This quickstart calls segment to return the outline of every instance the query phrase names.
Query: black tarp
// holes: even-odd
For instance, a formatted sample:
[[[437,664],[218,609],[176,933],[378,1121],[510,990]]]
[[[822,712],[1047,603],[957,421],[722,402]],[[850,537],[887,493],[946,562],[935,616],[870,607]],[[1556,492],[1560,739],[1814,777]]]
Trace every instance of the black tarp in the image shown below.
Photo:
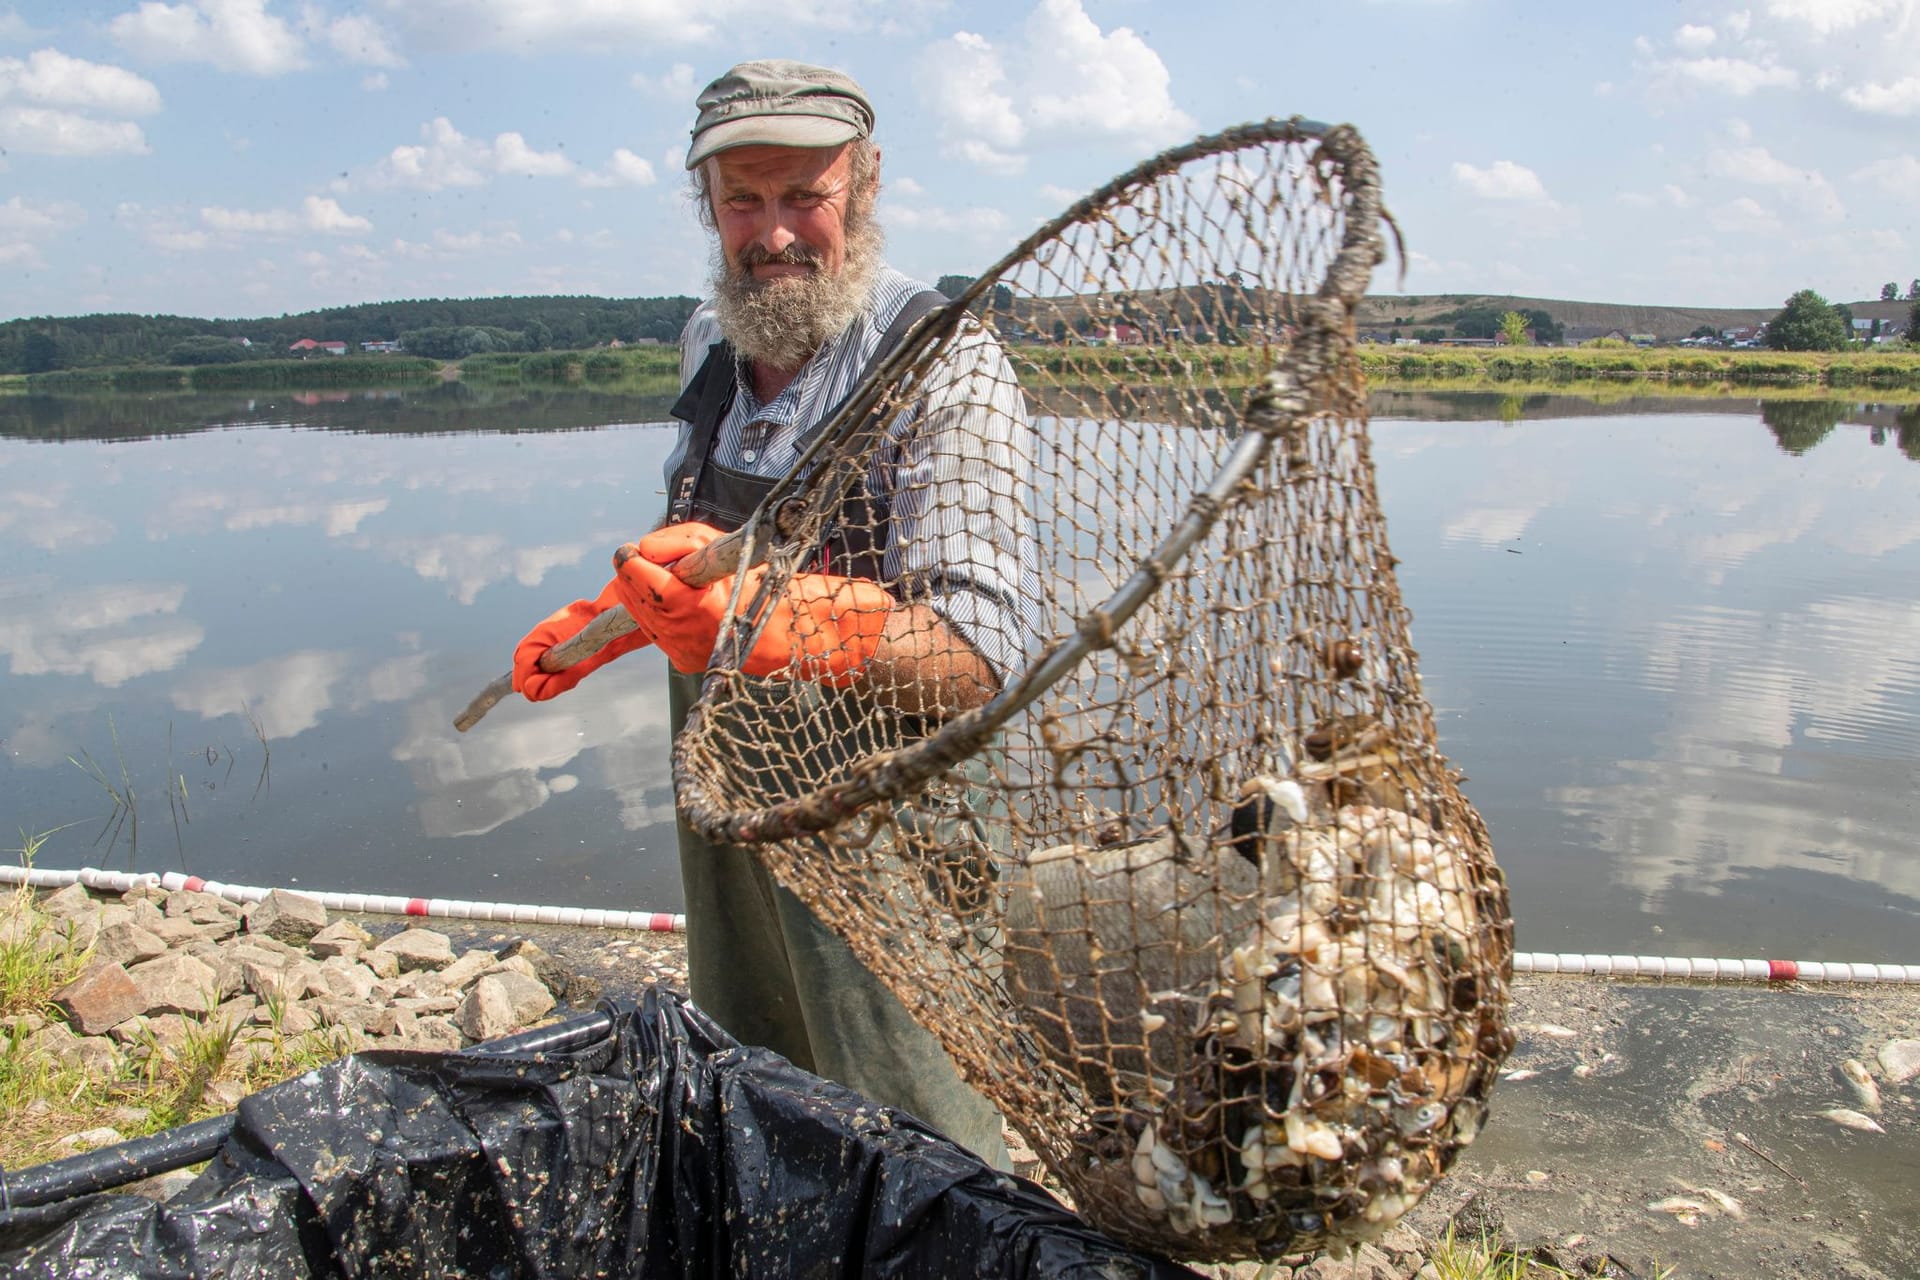
[[[365,1052],[243,1100],[231,1134],[194,1183],[168,1203],[99,1193],[11,1211],[0,1224],[0,1268],[22,1277],[553,1277],[641,1276],[862,1277],[867,1276],[1194,1277],[1193,1271],[1127,1250],[1095,1232],[1034,1184],[996,1172],[919,1122],[800,1070],[768,1051],[740,1047],[697,1009],[656,988],[637,1006],[611,1006],[611,1033],[587,1049],[542,1054]]]

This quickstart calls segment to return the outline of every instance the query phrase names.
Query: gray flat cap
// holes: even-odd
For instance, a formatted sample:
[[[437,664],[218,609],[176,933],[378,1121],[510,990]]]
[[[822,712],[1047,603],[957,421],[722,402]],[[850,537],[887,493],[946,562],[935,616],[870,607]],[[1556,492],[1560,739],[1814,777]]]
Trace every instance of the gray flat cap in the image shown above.
[[[799,147],[830,147],[872,134],[874,112],[865,91],[844,72],[793,61],[776,59],[740,63],[707,86],[695,100],[699,111],[685,165],[690,171],[717,152],[740,146],[760,144]]]

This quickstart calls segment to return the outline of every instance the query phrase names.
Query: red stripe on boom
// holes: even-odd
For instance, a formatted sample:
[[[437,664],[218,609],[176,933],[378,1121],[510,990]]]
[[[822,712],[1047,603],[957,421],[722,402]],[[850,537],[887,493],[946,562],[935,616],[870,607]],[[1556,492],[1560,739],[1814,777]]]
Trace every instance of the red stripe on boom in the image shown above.
[[[407,901],[404,914],[411,916],[428,916],[428,900],[414,898]]]
[[[1791,960],[1769,960],[1769,981],[1792,981],[1798,978],[1798,967],[1796,962]]]
[[[207,882],[202,878],[195,876],[189,876],[184,883],[184,888],[188,891],[201,891]]]

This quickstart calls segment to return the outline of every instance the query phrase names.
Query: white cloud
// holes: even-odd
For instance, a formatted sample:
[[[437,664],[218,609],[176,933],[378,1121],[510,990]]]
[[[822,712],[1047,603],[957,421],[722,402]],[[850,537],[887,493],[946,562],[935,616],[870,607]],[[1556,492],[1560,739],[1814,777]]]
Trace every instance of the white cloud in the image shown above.
[[[674,63],[666,73],[658,76],[649,76],[643,73],[635,73],[631,78],[632,87],[642,92],[665,99],[686,104],[690,110],[698,91],[693,67],[686,63]]]
[[[1852,176],[1855,181],[1870,183],[1910,203],[1920,203],[1920,159],[1911,154],[1903,154],[1878,161],[1855,172]]]
[[[1769,16],[1803,24],[1818,36],[1825,37],[1885,17],[1906,17],[1911,11],[1911,0],[1770,0],[1767,9]]]
[[[331,19],[319,5],[309,4],[304,8],[302,26],[307,36],[331,48],[352,64],[398,69],[406,65],[405,61],[393,48],[388,34],[379,23],[363,15],[351,14]]]
[[[418,242],[396,239],[391,247],[395,254],[412,259],[441,259],[496,251],[520,246],[524,242],[518,231],[510,227],[496,230],[484,229],[461,233],[450,232],[444,228],[436,229],[429,242]]]
[[[562,176],[576,171],[573,162],[557,151],[541,153],[530,146],[520,132],[503,132],[490,143],[465,136],[443,115],[420,127],[423,144],[398,146],[374,170],[369,180],[373,185],[406,187],[435,191],[450,187],[483,185],[496,175],[535,177]]]
[[[236,234],[274,234],[281,235],[305,232],[332,234],[358,234],[370,231],[373,227],[369,219],[348,213],[332,198],[307,196],[298,210],[279,209],[262,211],[237,210],[205,206],[199,211],[202,223],[217,232]]]
[[[380,92],[386,90],[391,82],[385,72],[373,72],[363,77],[360,83],[363,90],[369,92]]]
[[[1859,110],[1872,114],[1906,117],[1920,113],[1920,77],[1909,76],[1891,84],[1868,83],[1859,87],[1842,90],[1843,99]]]
[[[1715,29],[1709,25],[1684,24],[1674,32],[1673,42],[1675,47],[1689,53],[1699,53],[1712,45],[1717,39]]]
[[[1755,63],[1741,58],[1716,57],[1678,60],[1664,65],[1676,77],[1705,87],[1744,97],[1764,88],[1795,88],[1801,77],[1793,69],[1776,65]]]
[[[1715,149],[1707,157],[1707,171],[1714,176],[1779,190],[1814,215],[1828,221],[1836,221],[1844,217],[1845,209],[1833,185],[1818,171],[1798,169],[1775,157],[1765,148],[1757,145]]]
[[[939,123],[944,152],[990,172],[1009,175],[1024,170],[1027,147],[1046,141],[1118,139],[1143,146],[1167,143],[1192,132],[1196,123],[1172,101],[1169,72],[1158,54],[1132,28],[1120,27],[1105,33],[1085,12],[1080,0],[1039,0],[1015,45],[1002,50],[977,33],[961,31],[928,47],[920,58],[917,77],[923,102]]]
[[[518,54],[549,48],[574,48],[601,54],[614,50],[656,51],[662,47],[707,42],[725,33],[751,32],[773,24],[789,28],[817,27],[847,29],[864,23],[869,0],[817,0],[801,5],[772,0],[560,0],[374,0],[395,25],[406,30],[411,47],[438,51],[492,49]]]
[[[1664,184],[1658,191],[1649,193],[1623,192],[1618,196],[1621,202],[1633,207],[1644,208],[1669,207],[1679,209],[1691,208],[1696,200],[1686,191],[1675,184]]]
[[[84,220],[85,214],[78,206],[56,202],[32,203],[17,194],[0,204],[0,235],[28,236],[52,232]]]
[[[181,680],[169,697],[175,707],[212,720],[228,714],[240,716],[250,712],[265,738],[288,739],[314,726],[334,704],[334,689],[354,666],[345,652],[306,650],[247,666],[197,672]]]
[[[0,41],[23,42],[39,38],[45,33],[31,25],[12,8],[0,11]]]
[[[104,121],[66,111],[20,106],[0,106],[0,148],[32,154],[67,156],[95,156],[121,154],[145,154],[149,150],[142,128],[132,121]]]
[[[1132,138],[1149,145],[1170,142],[1194,131],[1194,120],[1175,106],[1170,95],[1170,74],[1157,53],[1133,30],[1124,26],[1104,35],[1082,7],[1081,0],[1042,0],[1026,25],[1031,48],[1046,53],[1047,75],[1034,78],[1030,109],[1037,129]]]
[[[1008,221],[1006,215],[998,209],[980,206],[954,211],[938,208],[888,207],[886,215],[888,226],[908,230],[916,230],[981,237],[1003,237]]]
[[[12,99],[49,107],[97,112],[112,116],[147,116],[161,109],[162,101],[158,90],[150,81],[122,68],[71,57],[51,48],[33,52],[27,59],[0,58],[0,100]]]
[[[132,12],[117,17],[108,25],[111,36],[131,52],[158,61],[207,62],[228,71],[273,77],[307,66],[301,39],[284,20],[267,12],[265,0],[189,0],[177,5],[148,0]]]
[[[1528,168],[1508,160],[1499,160],[1484,169],[1462,162],[1455,162],[1451,169],[1457,184],[1474,196],[1488,200],[1534,204],[1553,204],[1539,176]]]
[[[581,172],[580,183],[589,187],[648,186],[656,182],[656,174],[650,162],[625,148],[617,148],[603,170],[596,172]]]
[[[45,600],[38,608],[10,612],[0,623],[0,655],[8,656],[11,676],[54,675],[86,676],[101,686],[115,687],[133,678],[173,667],[204,640],[204,628],[176,616],[187,592],[185,586],[166,584],[115,584],[82,589]]]
[[[1752,198],[1743,196],[1706,210],[1707,222],[1716,230],[1729,233],[1779,233],[1783,228],[1779,219]]]

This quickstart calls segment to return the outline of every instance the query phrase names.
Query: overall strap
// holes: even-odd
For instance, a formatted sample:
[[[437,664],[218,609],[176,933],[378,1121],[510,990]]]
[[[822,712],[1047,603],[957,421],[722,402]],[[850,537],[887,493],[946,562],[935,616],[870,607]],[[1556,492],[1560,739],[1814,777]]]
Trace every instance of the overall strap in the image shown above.
[[[673,416],[690,423],[691,431],[669,496],[668,523],[680,523],[690,519],[699,478],[706,468],[720,423],[724,420],[737,388],[736,360],[731,344],[724,341],[711,344],[706,358],[670,411]]]
[[[731,344],[723,341],[711,345],[705,360],[670,411],[673,416],[689,423],[691,430],[669,493],[668,522],[677,523],[691,518],[700,478],[707,469],[720,426],[728,412],[737,389],[737,360]],[[890,322],[854,389],[858,388],[892,354],[916,322],[947,301],[937,290],[924,290],[909,297]],[[816,422],[806,434],[807,439],[835,417],[853,393],[849,395]]]

